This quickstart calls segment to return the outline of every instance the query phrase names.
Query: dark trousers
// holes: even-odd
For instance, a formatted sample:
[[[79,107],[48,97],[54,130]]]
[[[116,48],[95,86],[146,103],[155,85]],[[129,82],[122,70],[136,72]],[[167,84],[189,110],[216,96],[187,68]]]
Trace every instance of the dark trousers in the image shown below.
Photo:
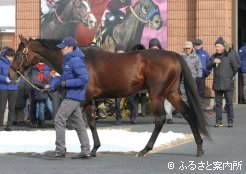
[[[120,107],[120,103],[121,99],[119,98],[115,98],[115,110],[116,120],[121,120],[122,119]]]
[[[136,119],[136,111],[135,100],[135,96],[129,96],[131,97],[127,97],[127,102],[130,112],[130,119],[131,121],[135,121]],[[120,98],[116,98],[115,101],[115,108],[116,120],[120,120],[122,119],[120,105],[121,100]]]
[[[32,90],[30,93],[30,104],[29,115],[31,124],[36,124],[37,123],[36,112],[37,101],[34,99],[34,94]]]
[[[140,93],[136,94],[135,98],[136,98],[134,102],[135,102],[136,111],[136,115],[138,115],[139,102],[140,104],[141,102],[141,112],[142,116],[146,116],[146,111],[145,113],[146,108],[147,98],[146,93]]]
[[[0,90],[0,126],[3,126],[4,114],[5,110],[7,106],[7,101],[8,103],[8,111],[9,109],[8,117],[7,126],[11,126],[13,122],[13,119],[15,115],[15,110],[16,100],[18,93],[18,91],[2,90]]]
[[[134,97],[136,96],[130,96],[128,97],[127,98],[128,102],[128,106],[130,110],[130,119],[131,121],[135,121],[136,119],[137,112],[136,108],[136,104],[137,98]]]
[[[196,80],[197,90],[200,97],[204,97],[205,93],[205,78],[197,78]]]
[[[227,112],[227,119],[228,123],[233,123],[234,119],[234,115],[232,99],[233,95],[233,89],[231,90],[225,91],[219,90],[215,90],[215,105],[216,119],[216,123],[218,123],[222,121],[222,105],[223,95],[225,96]]]

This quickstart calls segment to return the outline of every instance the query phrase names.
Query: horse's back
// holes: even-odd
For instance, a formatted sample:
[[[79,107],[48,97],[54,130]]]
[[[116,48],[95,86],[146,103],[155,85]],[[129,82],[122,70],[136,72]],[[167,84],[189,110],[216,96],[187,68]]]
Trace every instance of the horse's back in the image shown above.
[[[108,97],[120,97],[134,94],[142,90],[152,88],[156,84],[167,82],[171,80],[173,76],[180,76],[179,68],[179,64],[177,63],[178,59],[174,53],[163,50],[149,50],[137,51],[126,53],[111,53],[103,50],[99,48],[90,48],[85,51],[86,57],[86,61],[89,68],[90,79],[90,83],[102,93],[106,93]]]

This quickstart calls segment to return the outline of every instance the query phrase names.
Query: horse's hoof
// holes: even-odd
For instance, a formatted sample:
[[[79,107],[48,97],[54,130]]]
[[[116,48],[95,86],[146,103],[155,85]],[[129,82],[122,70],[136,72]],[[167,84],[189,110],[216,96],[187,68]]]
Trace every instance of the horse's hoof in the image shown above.
[[[136,154],[136,156],[137,158],[141,158],[146,156],[146,154],[138,154],[140,153]]]
[[[136,157],[141,158],[146,156],[146,153],[142,152],[140,152],[136,154]]]
[[[200,157],[204,154],[204,150],[200,150],[197,154],[196,157]]]
[[[96,157],[96,153],[91,153],[90,156],[92,157]]]

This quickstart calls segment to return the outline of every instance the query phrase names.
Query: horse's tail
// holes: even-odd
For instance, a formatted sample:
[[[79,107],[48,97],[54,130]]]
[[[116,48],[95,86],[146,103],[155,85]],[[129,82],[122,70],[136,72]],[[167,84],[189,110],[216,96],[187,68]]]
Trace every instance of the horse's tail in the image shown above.
[[[208,138],[211,139],[208,131],[208,119],[205,114],[201,104],[200,97],[198,94],[195,83],[190,70],[186,62],[182,56],[178,54],[179,59],[182,69],[182,73],[181,75],[184,81],[184,85],[186,93],[188,100],[189,106],[185,107],[187,108],[187,111],[190,117],[191,122],[198,128],[199,132]]]

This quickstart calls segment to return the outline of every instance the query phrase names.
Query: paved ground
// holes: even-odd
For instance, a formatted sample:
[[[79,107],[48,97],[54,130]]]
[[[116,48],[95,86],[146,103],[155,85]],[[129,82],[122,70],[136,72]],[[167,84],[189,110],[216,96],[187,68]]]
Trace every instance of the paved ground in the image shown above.
[[[182,173],[186,174],[195,173],[221,173],[225,174],[234,173],[245,173],[246,167],[246,152],[245,148],[246,140],[246,128],[245,130],[246,118],[245,113],[246,109],[246,105],[235,105],[235,114],[236,116],[234,128],[223,127],[225,128],[216,128],[212,127],[214,120],[214,116],[208,115],[211,122],[210,131],[213,141],[205,141],[204,145],[205,155],[199,158],[195,157],[196,151],[196,146],[194,142],[192,142],[181,145],[152,154],[148,154],[145,158],[135,158],[135,154],[99,154],[97,157],[90,160],[71,160],[69,157],[64,160],[50,160],[39,158],[35,155],[29,154],[0,155],[0,174],[12,174],[16,173],[21,174],[37,174],[50,173],[52,174],[65,173],[108,174],[132,174],[130,173],[139,174],[161,174],[166,173],[170,174],[175,173]],[[150,117],[144,118],[138,117],[139,124],[135,125],[130,125],[128,119],[126,118],[121,126],[115,126],[112,119],[100,120],[98,123],[98,127],[117,128],[126,128],[135,131],[152,131],[154,126],[152,122],[154,118]],[[162,131],[166,132],[170,130],[176,132],[191,133],[190,128],[182,118],[174,118],[174,125],[165,125]],[[223,120],[227,120],[225,116]]]

